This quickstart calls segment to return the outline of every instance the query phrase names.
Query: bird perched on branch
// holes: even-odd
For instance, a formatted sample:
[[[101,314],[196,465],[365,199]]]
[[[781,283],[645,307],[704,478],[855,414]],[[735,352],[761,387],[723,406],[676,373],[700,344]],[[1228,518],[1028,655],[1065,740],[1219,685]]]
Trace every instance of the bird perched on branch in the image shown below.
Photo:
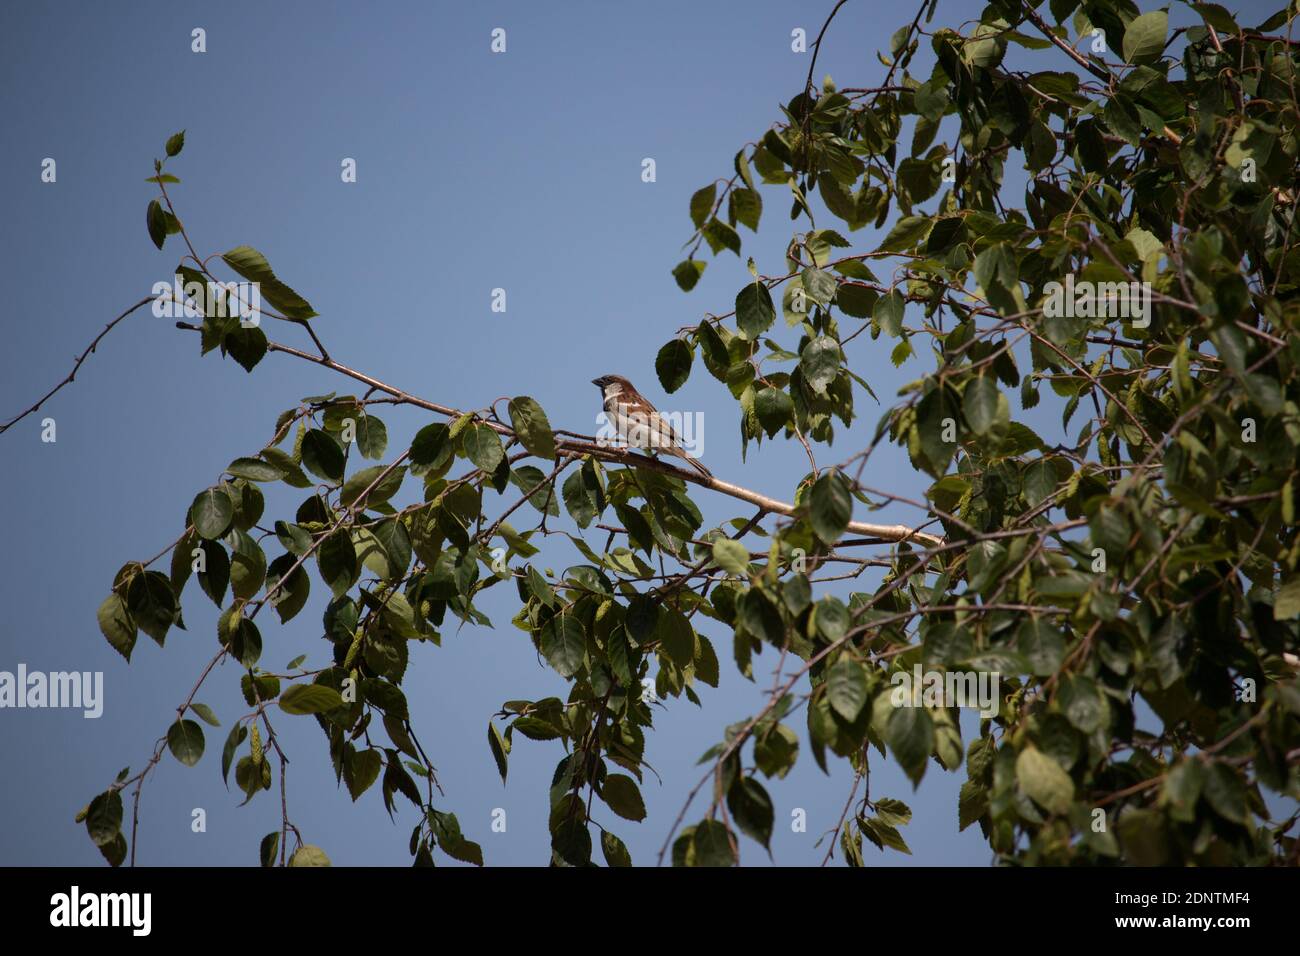
[[[616,375],[606,375],[594,379],[593,383],[601,390],[604,410],[621,443],[653,453],[659,451],[683,459],[704,476],[712,478],[712,474],[701,462],[687,454],[671,424],[626,378]]]

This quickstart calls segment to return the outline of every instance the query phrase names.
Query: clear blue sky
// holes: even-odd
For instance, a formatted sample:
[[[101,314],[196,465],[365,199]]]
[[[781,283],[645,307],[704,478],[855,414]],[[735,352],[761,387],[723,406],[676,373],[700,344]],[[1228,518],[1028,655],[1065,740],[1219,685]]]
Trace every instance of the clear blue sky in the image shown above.
[[[743,262],[724,252],[689,296],[669,276],[690,231],[686,202],[696,188],[731,172],[731,156],[766,128],[802,83],[809,61],[789,48],[795,26],[814,36],[831,4],[274,3],[7,4],[0,14],[0,104],[8,129],[0,166],[6,224],[0,243],[7,313],[0,369],[0,417],[8,418],[68,372],[72,359],[115,314],[170,276],[180,253],[177,236],[158,254],[144,229],[152,161],[170,133],[187,128],[185,152],[171,164],[179,213],[203,255],[249,243],[322,314],[313,324],[337,359],[432,400],[469,409],[515,393],[538,398],[557,427],[594,428],[596,374],[622,372],[662,399],[652,366],[657,348],[705,311],[725,312],[748,275]],[[354,390],[331,372],[272,355],[251,376],[213,354],[200,359],[196,338],[142,312],[122,324],[43,412],[0,438],[0,486],[7,509],[0,590],[0,669],[104,671],[105,715],[93,721],[69,711],[0,711],[0,765],[5,768],[0,864],[99,863],[100,856],[72,816],[125,766],[139,769],[215,646],[216,608],[190,583],[183,632],[173,631],[164,651],[142,636],[130,667],[99,636],[94,613],[122,563],[152,556],[181,531],[188,502],[235,457],[257,452],[279,413],[310,393]],[[518,739],[504,789],[485,743],[486,721],[504,700],[566,692],[510,621],[512,602],[501,587],[482,602],[496,629],[446,629],[442,648],[420,647],[405,684],[415,721],[462,827],[493,865],[547,862],[546,790],[560,745]],[[197,695],[223,719],[198,767],[187,770],[168,755],[144,792],[139,862],[150,864],[255,864],[259,837],[279,826],[278,799],[265,793],[245,807],[219,784],[219,750],[230,722],[245,712],[235,665],[224,666]],[[703,689],[703,708],[671,700],[649,736],[645,823],[614,822],[638,863],[650,863],[699,771],[693,764],[731,722],[756,712],[764,692],[736,676],[727,632],[712,631],[724,672],[720,690]],[[290,759],[290,817],[339,864],[405,864],[415,810],[405,803],[393,826],[374,787],[356,807],[334,781],[323,739],[312,719],[278,718]],[[893,764],[875,760],[870,790],[912,804],[911,858],[867,849],[868,862],[984,865],[991,857],[976,828],[958,835],[956,797],[965,769],[946,775],[933,764],[917,794]],[[700,366],[674,402],[706,412],[706,459],[719,476],[786,499],[808,463],[798,447],[767,443],[742,465],[733,400]],[[836,822],[852,781],[844,763],[826,779],[805,751],[790,778],[769,785],[777,808],[775,860],[792,865],[820,862],[816,839]],[[847,85],[870,85],[884,74],[873,53],[912,15],[911,5],[850,2],[839,15],[816,69]],[[318,578],[310,606],[287,627],[265,625],[264,666],[279,668],[301,652],[323,663]],[[762,234],[745,242],[764,272],[776,272],[789,234],[788,197],[768,188]],[[849,356],[885,400],[922,367],[891,368],[887,352],[861,336]],[[893,448],[874,457],[873,483],[915,496],[927,485]],[[864,442],[881,411],[859,392],[861,419],[830,454],[839,459]],[[384,413],[398,449],[429,417]],[[936,21],[954,26],[978,15],[980,4],[943,2]],[[702,491],[696,497],[711,523],[746,512]],[[268,491],[268,512],[294,508],[300,493]],[[56,418],[58,443],[41,443],[39,418]],[[508,53],[489,53],[492,28],[507,29]],[[359,182],[340,182],[342,158],[357,159]],[[789,831],[794,807],[808,811],[808,833]],[[43,158],[57,160],[57,184],[39,181]],[[508,312],[490,312],[490,292],[507,289]],[[192,28],[206,29],[207,53],[190,52]],[[489,831],[492,810],[507,810],[507,833]],[[194,807],[207,810],[207,833],[190,832]],[[543,564],[575,564],[575,553],[556,548]],[[656,159],[658,182],[640,181],[644,157]],[[766,862],[762,849],[746,840],[743,862]],[[303,345],[296,329],[275,328],[274,338]],[[774,663],[770,652],[756,663],[761,686]]]

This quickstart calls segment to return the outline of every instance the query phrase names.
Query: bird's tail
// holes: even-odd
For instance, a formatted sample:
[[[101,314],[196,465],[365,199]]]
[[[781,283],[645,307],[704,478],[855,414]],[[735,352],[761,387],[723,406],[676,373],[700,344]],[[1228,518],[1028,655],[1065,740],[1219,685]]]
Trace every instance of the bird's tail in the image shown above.
[[[704,476],[711,479],[715,476],[698,460],[687,455],[683,452],[681,457]]]

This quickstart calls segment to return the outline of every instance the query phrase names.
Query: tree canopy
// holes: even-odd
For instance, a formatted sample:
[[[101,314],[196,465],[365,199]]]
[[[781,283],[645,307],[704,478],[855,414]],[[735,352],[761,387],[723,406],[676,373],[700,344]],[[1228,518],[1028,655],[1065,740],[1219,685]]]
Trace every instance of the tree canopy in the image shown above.
[[[640,788],[655,701],[698,700],[730,665],[761,688],[752,716],[719,729],[659,856],[678,865],[730,865],[771,839],[776,818],[768,787],[801,759],[814,761],[849,796],[826,855],[861,866],[866,845],[905,853],[909,806],[866,787],[871,760],[895,760],[915,785],[934,772],[961,773],[960,827],[978,826],[998,861],[1014,864],[1297,864],[1296,814],[1278,820],[1270,807],[1300,800],[1300,538],[1295,523],[1300,446],[1300,248],[1295,235],[1299,41],[1291,39],[1294,5],[1250,24],[1215,2],[1144,10],[1128,0],[995,1],[973,23],[941,26],[942,5],[926,0],[879,54],[878,86],[844,86],[816,78],[817,51],[834,36],[839,2],[809,47],[807,80],[721,176],[689,197],[690,250],[671,275],[689,293],[713,256],[746,257],[741,229],[759,230],[765,210],[788,203],[792,231],[783,262],[750,262],[732,309],[677,331],[654,358],[662,389],[671,394],[701,370],[732,396],[745,450],[782,440],[809,463],[785,502],[563,429],[528,395],[470,411],[423,398],[350,367],[327,351],[328,325],[253,247],[201,255],[179,214],[181,132],[154,164],[146,228],[159,250],[179,248],[197,346],[257,374],[270,353],[328,368],[352,391],[301,398],[193,501],[176,541],[156,558],[124,563],[97,614],[105,639],[129,661],[141,632],[162,646],[188,599],[222,607],[214,655],[142,770],[122,772],[79,817],[110,864],[134,860],[137,818],[124,833],[124,796],[135,799],[167,751],[187,767],[200,761],[214,716],[196,697],[216,663],[238,661],[249,715],[227,731],[219,762],[249,801],[283,784],[286,765],[275,724],[305,717],[318,722],[334,772],[355,798],[370,789],[419,808],[410,855],[490,863],[442,796],[402,689],[445,628],[486,621],[475,600],[494,586],[518,593],[517,626],[569,686],[567,698],[505,700],[484,733],[503,780],[514,748],[562,740],[565,754],[536,795],[549,803],[553,864],[632,863],[623,838],[593,818],[596,800],[628,827],[646,816]],[[267,671],[261,629],[293,621],[315,589],[329,596],[322,624],[333,654]],[[898,694],[900,674],[995,675],[997,696],[967,740],[952,695]],[[868,409],[870,367],[888,360],[920,372],[897,396],[879,396],[879,417],[866,447],[845,447],[843,432]],[[296,831],[289,808],[261,846],[263,864],[322,865],[329,856]],[[905,448],[916,474],[885,489],[869,478],[873,452],[885,442]],[[425,409],[430,423],[392,442],[380,413],[393,403]],[[234,276],[260,290],[259,322],[240,321],[239,289],[207,289]],[[264,515],[268,482],[301,490],[297,510]],[[704,528],[699,495],[737,501],[734,519]],[[912,507],[914,525],[880,525],[861,519],[887,503]],[[1016,420],[1041,402],[1060,414],[1051,434]],[[555,564],[559,537],[574,563],[550,574],[535,556]],[[301,347],[267,337],[269,328],[307,336]],[[934,54],[928,75],[912,68],[921,48]]]

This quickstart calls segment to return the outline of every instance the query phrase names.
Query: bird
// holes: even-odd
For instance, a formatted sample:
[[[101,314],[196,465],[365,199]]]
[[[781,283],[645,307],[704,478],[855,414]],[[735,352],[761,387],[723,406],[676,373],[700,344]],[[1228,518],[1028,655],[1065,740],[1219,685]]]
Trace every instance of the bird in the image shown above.
[[[604,410],[620,441],[632,447],[654,452],[659,451],[683,459],[702,475],[710,479],[714,476],[701,462],[687,454],[668,420],[624,377],[616,375],[603,375],[591,381],[601,390]]]

